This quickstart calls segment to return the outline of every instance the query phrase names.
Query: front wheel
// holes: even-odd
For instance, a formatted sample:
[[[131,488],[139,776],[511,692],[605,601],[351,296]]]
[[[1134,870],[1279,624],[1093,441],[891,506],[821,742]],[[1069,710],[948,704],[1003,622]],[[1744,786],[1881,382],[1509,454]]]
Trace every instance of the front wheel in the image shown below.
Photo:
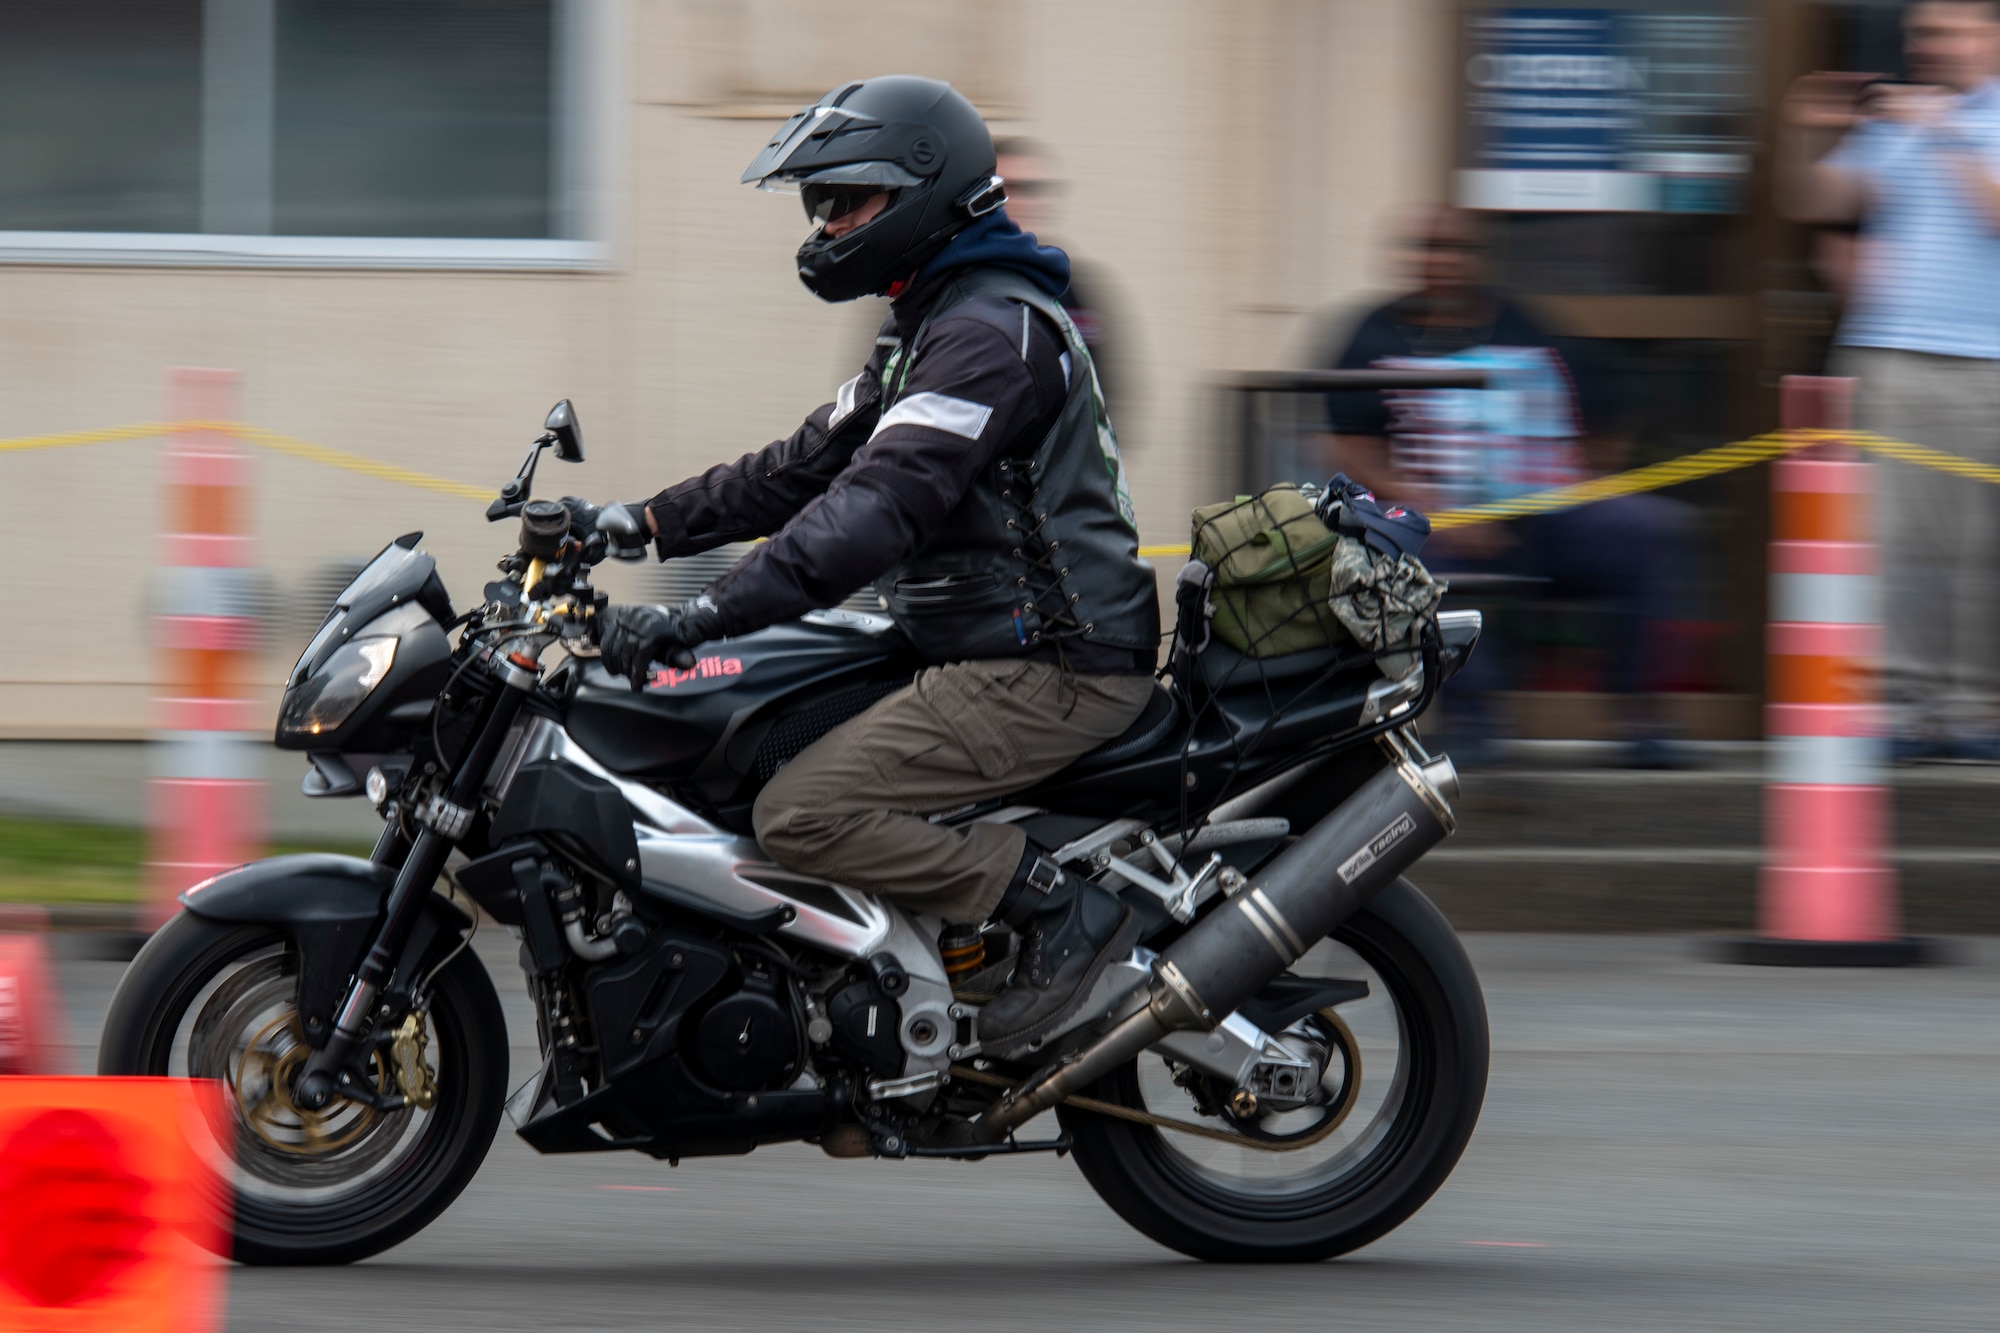
[[[215,922],[183,912],[153,936],[122,978],[108,1014],[99,1055],[99,1074],[208,1078],[223,1084],[223,1108],[204,1143],[220,1205],[224,1179],[233,1179],[233,1258],[252,1265],[352,1263],[408,1239],[442,1212],[472,1178],[492,1141],[504,1100],[507,1062],[504,1019],[490,978],[470,949],[457,953],[432,980],[422,1051],[435,1093],[431,1106],[382,1111],[339,1098],[316,1114],[293,1105],[289,1088],[308,1050],[299,1027],[297,954],[276,926]],[[407,1090],[390,1050],[371,1057],[380,1091]]]
[[[1305,1103],[1277,1113],[1257,1106],[1158,1055],[1146,1054],[1103,1077],[1083,1097],[1206,1129],[1195,1135],[1067,1104],[1057,1109],[1087,1181],[1124,1220],[1162,1245],[1208,1261],[1319,1261],[1373,1242],[1409,1218],[1444,1183],[1470,1138],[1483,1101],[1489,1058],[1488,1024],[1478,981],[1460,943],[1438,910],[1409,881],[1398,879],[1292,968],[1293,974],[1366,980],[1370,994],[1287,1029],[1295,1042],[1319,1043],[1325,1085]]]

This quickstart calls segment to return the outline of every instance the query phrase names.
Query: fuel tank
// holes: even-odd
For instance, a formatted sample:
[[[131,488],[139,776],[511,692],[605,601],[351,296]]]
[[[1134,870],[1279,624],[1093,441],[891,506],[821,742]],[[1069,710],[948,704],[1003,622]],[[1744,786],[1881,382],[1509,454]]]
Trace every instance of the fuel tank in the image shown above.
[[[564,725],[572,739],[610,772],[651,781],[701,784],[712,800],[725,801],[760,783],[814,739],[909,682],[918,664],[906,640],[887,618],[837,610],[813,612],[800,620],[701,646],[692,669],[656,666],[643,691],[634,694],[625,678],[612,676],[596,660],[581,663],[565,704]]]

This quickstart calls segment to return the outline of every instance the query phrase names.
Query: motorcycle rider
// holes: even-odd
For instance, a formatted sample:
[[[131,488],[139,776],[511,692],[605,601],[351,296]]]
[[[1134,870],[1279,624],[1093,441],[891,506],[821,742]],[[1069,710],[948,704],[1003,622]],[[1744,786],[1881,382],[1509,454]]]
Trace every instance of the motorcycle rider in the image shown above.
[[[956,925],[1005,921],[1023,940],[1012,977],[981,1013],[978,1036],[990,1054],[1023,1055],[1076,1010],[1107,962],[1130,949],[1138,930],[1130,909],[1104,889],[1062,871],[1016,827],[1002,822],[948,826],[925,817],[1028,787],[1130,727],[1150,699],[1160,626],[1153,571],[1141,560],[1126,479],[1088,351],[1060,303],[1070,277],[1063,252],[1039,245],[1008,218],[989,131],[970,102],[942,81],[894,75],[844,84],[789,119],[743,174],[743,182],[799,192],[814,227],[796,255],[801,282],[827,302],[885,294],[891,301],[868,363],[788,438],[663,490],[637,510],[661,560],[768,536],[699,597],[680,607],[614,606],[603,612],[602,663],[641,690],[654,663],[836,603],[871,581],[928,666],[904,687],[810,745],[765,786],[752,811],[758,841],[779,863],[901,901]]]

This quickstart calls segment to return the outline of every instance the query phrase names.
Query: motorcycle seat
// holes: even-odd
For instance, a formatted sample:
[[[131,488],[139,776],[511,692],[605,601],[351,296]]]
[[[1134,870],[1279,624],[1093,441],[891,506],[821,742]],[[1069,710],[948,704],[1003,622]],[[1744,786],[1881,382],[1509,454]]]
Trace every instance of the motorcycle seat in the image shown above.
[[[1353,675],[1371,681],[1379,675],[1373,656],[1356,648],[1328,648],[1260,659],[1250,657],[1218,640],[1210,642],[1185,674],[1200,693],[1211,696],[1239,691],[1260,691],[1277,686],[1305,687],[1320,679],[1335,679]]]
[[[1068,766],[1060,776],[1066,778],[1117,766],[1146,753],[1163,742],[1184,724],[1182,710],[1173,695],[1156,683],[1138,718],[1121,735],[1103,743]]]

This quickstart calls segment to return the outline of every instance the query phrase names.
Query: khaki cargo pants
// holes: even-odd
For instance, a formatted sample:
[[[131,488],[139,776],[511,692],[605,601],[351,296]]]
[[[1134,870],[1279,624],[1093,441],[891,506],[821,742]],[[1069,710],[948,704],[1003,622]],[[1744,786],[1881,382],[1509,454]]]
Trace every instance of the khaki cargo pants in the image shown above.
[[[1874,464],[1882,558],[1883,683],[1892,728],[1911,739],[1990,738],[2000,724],[2000,489],[1899,461]],[[2000,464],[2000,361],[1848,346],[1835,351],[1834,373],[1858,378],[1854,410],[1857,427],[1989,464]]]
[[[1022,790],[1125,731],[1140,716],[1154,686],[1149,676],[1062,675],[1056,666],[1038,661],[1002,660],[958,663],[923,670],[912,683],[825,735],[779,771],[758,797],[753,812],[756,835],[766,852],[785,867],[886,896],[955,924],[987,921],[1022,859],[1027,835],[1013,825],[977,823],[955,828],[932,823],[922,816]]]

